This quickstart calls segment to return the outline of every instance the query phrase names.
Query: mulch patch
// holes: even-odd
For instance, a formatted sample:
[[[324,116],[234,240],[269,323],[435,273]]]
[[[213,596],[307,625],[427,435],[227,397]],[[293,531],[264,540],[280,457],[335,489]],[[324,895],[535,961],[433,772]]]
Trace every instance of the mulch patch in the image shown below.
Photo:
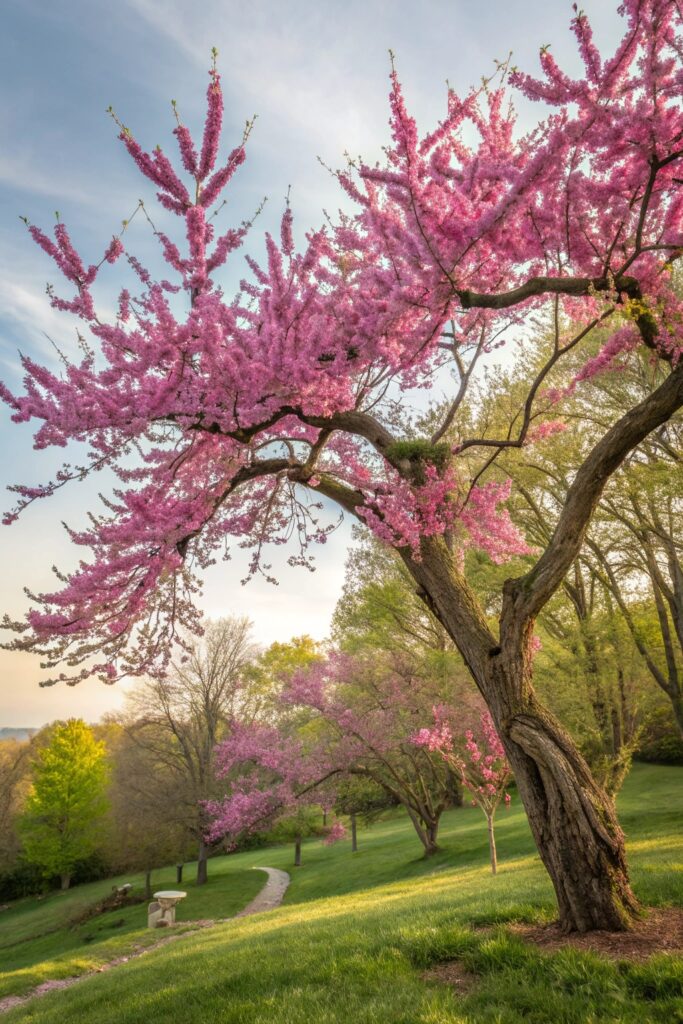
[[[546,951],[552,952],[569,947],[594,952],[615,960],[643,961],[657,953],[683,953],[683,908],[652,908],[627,932],[594,931],[586,934],[575,933],[563,934],[556,923],[545,925],[510,924],[510,929],[514,934]]]
[[[477,976],[467,971],[459,961],[456,960],[439,964],[423,972],[421,976],[426,981],[431,981],[450,986],[458,995],[466,995],[470,993],[478,982]]]

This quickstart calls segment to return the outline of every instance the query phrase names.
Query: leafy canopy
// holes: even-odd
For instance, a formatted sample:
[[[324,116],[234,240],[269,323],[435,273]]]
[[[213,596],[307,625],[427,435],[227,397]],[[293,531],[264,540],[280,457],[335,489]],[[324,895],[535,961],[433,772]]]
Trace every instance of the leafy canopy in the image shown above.
[[[33,784],[21,823],[21,834],[27,860],[41,868],[46,877],[70,874],[78,861],[84,859],[94,851],[100,838],[102,820],[106,807],[105,789],[107,778],[104,743],[96,741],[92,731],[82,720],[74,719],[56,726],[49,744],[40,750],[34,767]]]

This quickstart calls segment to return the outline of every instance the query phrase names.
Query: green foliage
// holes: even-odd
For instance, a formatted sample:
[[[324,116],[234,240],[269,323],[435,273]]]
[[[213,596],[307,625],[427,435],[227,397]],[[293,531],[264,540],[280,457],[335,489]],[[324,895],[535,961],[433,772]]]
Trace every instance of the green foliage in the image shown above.
[[[95,740],[92,731],[83,721],[75,719],[55,727],[49,743],[40,750],[33,769],[33,784],[20,825],[26,861],[40,868],[46,878],[59,875],[68,881],[77,863],[88,857],[97,847],[101,822],[106,811],[105,788],[107,777],[104,744]]]
[[[323,834],[322,811],[318,806],[304,805],[298,805],[295,811],[280,816],[269,834],[271,841],[276,843],[289,842],[295,842],[307,838]]]
[[[657,709],[648,719],[636,755],[638,760],[646,762],[677,765],[683,765],[683,742],[674,723],[670,708],[665,706]]]
[[[385,810],[396,804],[382,787],[369,778],[361,776],[352,776],[342,780],[336,788],[335,811],[339,814],[356,814],[366,825],[376,820]]]
[[[429,464],[434,466],[442,473],[452,458],[451,445],[445,442],[433,444],[428,439],[415,439],[398,441],[388,447],[387,454],[390,459],[398,461],[406,460],[412,463],[417,467],[421,464]]]
[[[259,655],[245,670],[244,674],[246,685],[252,699],[259,705],[262,712],[268,712],[282,687],[283,683],[293,675],[297,670],[305,668],[315,662],[321,660],[322,656],[315,641],[308,634],[293,638],[288,642],[275,642]]]

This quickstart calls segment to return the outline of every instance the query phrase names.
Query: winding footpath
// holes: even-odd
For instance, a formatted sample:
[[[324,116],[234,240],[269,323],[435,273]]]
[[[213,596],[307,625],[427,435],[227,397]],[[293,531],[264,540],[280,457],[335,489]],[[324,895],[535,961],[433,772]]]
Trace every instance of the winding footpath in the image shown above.
[[[138,958],[171,942],[176,941],[204,929],[232,920],[275,909],[281,904],[291,878],[287,872],[269,867],[255,867],[254,870],[265,871],[269,877],[256,897],[239,912],[231,918],[212,919],[187,923],[183,930],[166,935],[158,941],[142,949],[134,949],[131,953],[111,960],[90,971],[71,977],[46,981],[23,995],[10,995],[0,1000],[0,1014],[54,991],[68,988],[90,977],[107,971]]]

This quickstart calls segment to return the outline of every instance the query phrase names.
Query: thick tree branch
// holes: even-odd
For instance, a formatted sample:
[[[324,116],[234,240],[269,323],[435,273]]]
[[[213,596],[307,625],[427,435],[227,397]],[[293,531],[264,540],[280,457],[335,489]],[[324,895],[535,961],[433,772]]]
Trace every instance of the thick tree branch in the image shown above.
[[[655,391],[621,418],[595,446],[577,473],[567,495],[563,510],[548,547],[532,570],[524,576],[506,583],[504,608],[501,623],[503,630],[511,628],[517,632],[533,619],[558,587],[580,549],[588,523],[607,482],[629,453],[651,432],[672,416],[683,404],[683,362],[677,367]]]
[[[639,282],[635,277],[623,274],[615,277],[609,275],[591,278],[587,277],[560,277],[540,276],[532,278],[516,288],[501,293],[481,293],[466,289],[456,289],[455,293],[461,301],[463,308],[505,309],[518,305],[531,298],[549,294],[575,296],[583,296],[593,293],[618,292],[632,299],[643,299]],[[635,320],[644,343],[651,348],[656,348],[656,340],[658,331],[656,319],[648,312],[642,312]],[[662,358],[672,358],[663,354]]]

